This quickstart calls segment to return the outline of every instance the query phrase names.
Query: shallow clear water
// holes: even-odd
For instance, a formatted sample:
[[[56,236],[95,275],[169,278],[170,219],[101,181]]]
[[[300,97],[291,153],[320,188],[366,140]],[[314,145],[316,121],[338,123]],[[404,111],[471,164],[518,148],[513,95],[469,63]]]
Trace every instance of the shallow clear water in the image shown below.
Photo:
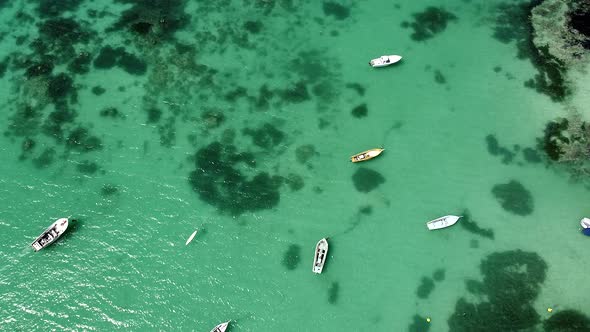
[[[565,114],[567,106],[583,105],[584,85],[566,103],[558,103],[522,84],[537,73],[529,60],[516,58],[517,46],[493,38],[499,2],[385,2],[333,3],[286,1],[219,1],[186,3],[173,1],[140,11],[150,25],[144,35],[125,26],[113,30],[125,10],[136,8],[133,3],[73,2],[50,15],[39,11],[38,3],[17,1],[0,9],[4,24],[0,47],[10,63],[0,83],[2,101],[0,150],[5,157],[0,166],[0,290],[0,330],[209,330],[219,322],[233,320],[231,331],[358,331],[366,328],[387,331],[461,331],[478,317],[462,314],[458,302],[491,303],[499,308],[486,322],[496,330],[516,328],[518,319],[535,318],[527,327],[540,329],[544,320],[563,309],[583,310],[586,303],[585,277],[589,271],[580,254],[589,241],[578,232],[578,220],[588,213],[589,192],[585,179],[573,179],[564,166],[550,162],[536,146],[547,122]],[[402,24],[430,5],[440,5],[457,17],[431,38],[417,42]],[[495,298],[494,288],[518,291],[522,281],[534,289],[529,302],[537,316],[506,318],[511,296]],[[35,254],[28,244],[55,219],[70,215],[77,220],[57,243]],[[318,239],[330,236],[330,254],[323,275],[311,273],[313,249]],[[465,214],[470,214],[450,229],[428,233],[424,222],[448,214]],[[366,63],[372,58],[388,53],[404,55],[402,62],[388,68],[372,69]],[[349,163],[349,155],[382,145],[386,150],[380,157],[362,164]],[[501,277],[484,274],[480,268],[496,252],[504,258]],[[88,52],[88,71],[73,72],[67,65],[82,52]],[[509,182],[507,202],[517,204],[516,211],[504,209],[496,192]],[[59,16],[80,23],[79,31],[60,21],[43,34],[43,25]],[[26,75],[40,61],[54,63],[50,73]],[[118,54],[98,60],[107,45],[125,48]],[[464,227],[470,220],[486,231],[477,235]],[[494,138],[504,152],[494,156],[489,149]],[[352,109],[365,104],[367,116],[355,117]],[[195,228],[201,230],[189,246],[183,244]],[[54,78],[63,71],[72,79],[71,84]],[[483,291],[473,291],[474,281],[483,283]],[[33,48],[40,36],[44,51]],[[524,156],[527,148],[539,161]],[[501,325],[513,318],[514,326]]]

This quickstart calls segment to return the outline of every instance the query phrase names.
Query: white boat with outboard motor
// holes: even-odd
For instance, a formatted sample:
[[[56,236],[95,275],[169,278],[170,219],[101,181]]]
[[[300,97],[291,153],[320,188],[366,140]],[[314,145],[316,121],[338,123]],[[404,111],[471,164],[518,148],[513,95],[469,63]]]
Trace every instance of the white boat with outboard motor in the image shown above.
[[[36,252],[48,246],[55,241],[67,230],[69,223],[69,218],[61,218],[57,220],[42,233],[31,245]]]
[[[590,218],[582,218],[580,222],[580,225],[585,229],[590,228]]]
[[[225,332],[229,325],[230,321],[229,321],[219,324],[213,328],[210,332]]]
[[[430,221],[426,224],[429,230],[435,230],[444,228],[449,227],[455,224],[462,216],[446,215],[448,216],[441,217]]]
[[[373,59],[369,62],[370,66],[375,67],[383,67],[391,65],[398,62],[402,59],[402,56],[396,55],[384,55],[377,58]]]
[[[323,238],[317,243],[314,256],[314,262],[312,271],[317,274],[321,274],[327,257],[328,248],[329,246],[328,245],[327,238]]]

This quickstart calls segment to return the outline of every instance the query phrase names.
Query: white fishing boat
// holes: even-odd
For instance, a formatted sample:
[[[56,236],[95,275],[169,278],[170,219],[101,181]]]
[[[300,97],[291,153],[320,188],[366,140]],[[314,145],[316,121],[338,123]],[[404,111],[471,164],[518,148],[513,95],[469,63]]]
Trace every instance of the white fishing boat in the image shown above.
[[[38,251],[48,246],[60,237],[66,230],[68,228],[69,222],[68,218],[61,218],[56,221],[50,226],[31,244],[34,250]]]
[[[585,218],[581,219],[580,223],[581,225],[584,229],[589,228],[590,228],[590,218]]]
[[[323,238],[317,243],[314,256],[313,272],[318,274],[322,273],[323,268],[327,257],[328,249],[328,243],[326,238]]]
[[[357,162],[369,160],[374,158],[380,155],[384,150],[385,149],[379,148],[375,148],[373,149],[367,150],[351,156],[351,162],[355,163]]]
[[[383,55],[385,56],[381,56],[378,58],[373,59],[368,63],[373,67],[384,67],[399,62],[402,58],[402,56],[396,55]]]
[[[213,328],[210,332],[225,332],[229,325],[230,321],[229,321],[219,324]]]
[[[426,224],[429,230],[435,230],[444,228],[449,227],[455,224],[462,216],[446,215],[448,216],[441,217],[430,221]]]
[[[186,245],[187,245],[193,240],[196,235],[198,231],[199,230],[195,230],[190,236],[187,240],[185,244]]]

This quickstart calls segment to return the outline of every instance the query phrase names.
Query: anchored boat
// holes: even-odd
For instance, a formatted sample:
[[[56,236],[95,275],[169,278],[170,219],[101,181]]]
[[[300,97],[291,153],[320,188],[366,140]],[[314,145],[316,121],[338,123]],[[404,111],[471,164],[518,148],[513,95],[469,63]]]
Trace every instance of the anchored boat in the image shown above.
[[[581,226],[585,229],[590,228],[590,218],[582,218],[580,222]]]
[[[68,218],[61,218],[56,221],[50,226],[31,244],[34,250],[38,251],[48,246],[56,240],[65,232],[68,227],[69,223]]]
[[[437,219],[427,222],[427,226],[429,230],[435,230],[444,228],[449,227],[455,224],[462,216],[446,215],[448,216],[441,217]]]
[[[402,56],[396,55],[383,55],[385,56],[381,56],[378,58],[373,59],[368,63],[373,67],[385,67],[400,61],[402,58]]]
[[[229,321],[219,324],[213,328],[210,332],[225,332],[229,325],[230,321]]]
[[[367,160],[372,159],[380,155],[384,150],[385,149],[379,148],[374,148],[376,149],[371,149],[351,156],[351,160],[353,163]]]
[[[327,257],[328,247],[328,243],[326,238],[323,238],[317,243],[315,252],[314,257],[313,272],[318,274],[322,273],[323,268]]]

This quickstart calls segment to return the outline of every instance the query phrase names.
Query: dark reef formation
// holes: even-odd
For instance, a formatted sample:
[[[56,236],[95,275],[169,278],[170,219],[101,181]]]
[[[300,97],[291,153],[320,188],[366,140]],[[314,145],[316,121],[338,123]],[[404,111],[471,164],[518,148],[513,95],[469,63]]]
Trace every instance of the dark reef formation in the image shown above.
[[[296,269],[299,264],[301,260],[301,246],[300,246],[296,244],[291,244],[285,252],[283,256],[283,258],[282,262],[283,266],[289,270],[293,270]]]
[[[456,332],[476,332],[519,331],[531,330],[541,322],[540,317],[532,305],[540,292],[540,288],[546,277],[547,265],[540,256],[535,253],[514,250],[489,254],[481,263],[480,268],[483,277],[482,282],[472,280],[467,283],[467,288],[470,293],[483,300],[478,303],[470,303],[464,298],[460,298],[455,305],[455,311],[448,320],[449,330]]]
[[[353,175],[352,178],[355,188],[360,192],[367,193],[377,188],[377,187],[385,182],[385,178],[378,172],[364,167],[359,167]]]
[[[410,23],[406,22],[402,22],[402,27],[411,27],[414,31],[410,37],[416,41],[424,41],[432,38],[445,30],[449,22],[456,21],[457,17],[453,14],[440,7],[433,7],[431,6],[426,8],[423,12],[413,13],[414,21]]]
[[[497,184],[492,189],[492,193],[499,202],[504,210],[517,215],[524,216],[531,214],[534,206],[533,202],[533,198],[531,194],[519,181],[512,180],[505,184]]]
[[[280,176],[272,176],[265,172],[254,173],[256,165],[254,157],[251,153],[243,152],[238,152],[236,147],[230,144],[225,146],[219,142],[215,142],[198,150],[195,155],[195,170],[190,173],[189,182],[202,201],[217,207],[221,211],[233,215],[238,215],[248,211],[253,211],[272,208],[280,202],[280,190],[283,180]],[[253,173],[248,175],[243,173],[244,165]]]
[[[554,314],[549,318],[543,322],[543,327],[545,332],[590,332],[590,318],[587,316],[575,310],[566,310],[560,311]]]
[[[461,227],[472,233],[483,237],[488,238],[494,240],[494,233],[492,229],[485,229],[480,227],[473,219],[469,211],[465,210],[462,214],[462,217],[460,223]]]

